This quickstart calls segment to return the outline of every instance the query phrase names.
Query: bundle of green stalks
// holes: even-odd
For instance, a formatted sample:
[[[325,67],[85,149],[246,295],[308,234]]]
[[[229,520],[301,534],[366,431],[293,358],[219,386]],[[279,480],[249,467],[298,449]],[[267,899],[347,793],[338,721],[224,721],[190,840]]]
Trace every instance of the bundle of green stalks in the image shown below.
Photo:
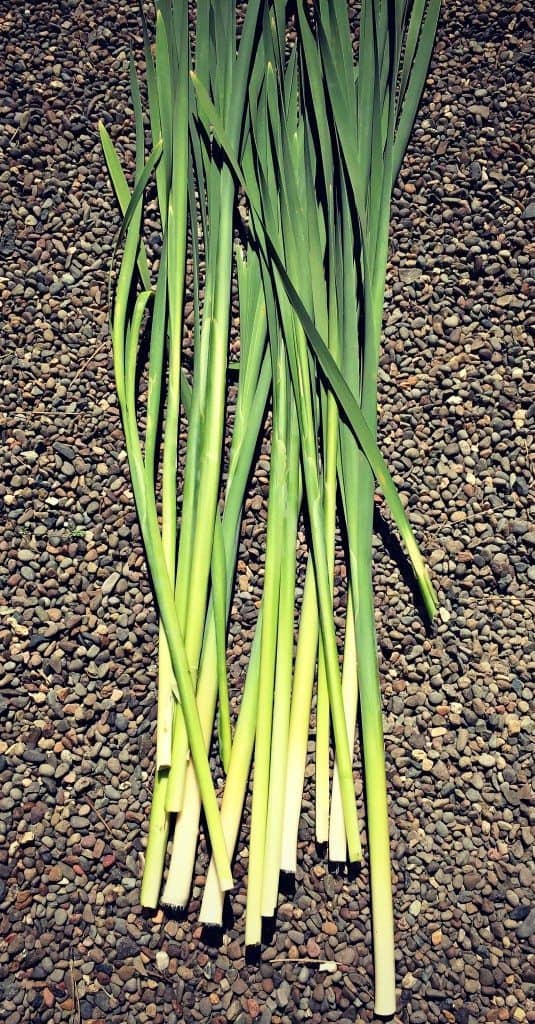
[[[200,920],[219,926],[249,787],[250,817],[245,942],[252,947],[262,940],[262,921],[275,915],[281,872],[295,872],[309,733],[315,734],[316,837],[333,861],[359,862],[362,855],[352,759],[360,715],[365,784],[365,820],[371,884],[376,1013],[389,1016],[395,1009],[394,938],[386,778],[372,588],[372,534],[375,482],[381,488],[413,569],[429,618],[436,612],[436,597],[399,495],[377,445],[377,385],[392,193],[422,92],[438,20],[439,0],[361,0],[355,57],[347,4],[341,1],[248,0],[238,27],[234,3],[200,0],[190,12],[186,3],[161,0],[156,5],[155,45],[144,22],[146,78],[141,87],[132,61],[130,75],[136,137],[134,182],[130,186],[106,128],[99,128],[106,161],[123,217],[117,248],[122,257],[114,274],[111,324],[115,378],[138,514],[160,619],[156,756],[153,796],[141,896],[144,907],[188,905],[202,813],[211,850]],[[266,431],[269,450],[269,490],[262,594],[244,682],[231,716],[227,649],[244,506]],[[159,217],[162,241],[158,258],[149,260],[144,240],[145,210]],[[343,636],[334,627],[335,560],[343,558],[345,571],[336,596],[346,613]],[[304,587],[297,587],[298,535],[304,528],[307,540]],[[231,344],[233,312],[239,321],[239,351]]]

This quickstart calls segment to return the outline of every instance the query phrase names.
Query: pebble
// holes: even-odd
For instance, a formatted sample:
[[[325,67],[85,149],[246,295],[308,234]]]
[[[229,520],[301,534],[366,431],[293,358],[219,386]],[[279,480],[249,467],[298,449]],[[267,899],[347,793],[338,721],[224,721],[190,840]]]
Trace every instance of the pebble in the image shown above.
[[[290,986],[287,981],[283,980],[279,985],[276,990],[276,997],[278,1005],[283,1008],[287,1006],[290,999],[291,991]]]
[[[120,572],[114,571],[103,582],[101,587],[101,591],[103,595],[108,595],[112,593],[120,579]]]
[[[169,966],[169,957],[166,951],[162,950],[158,950],[156,954],[156,965],[158,970],[163,972],[167,970]]]
[[[535,933],[535,907],[533,907],[525,917],[516,930],[517,937],[520,939],[530,939]]]

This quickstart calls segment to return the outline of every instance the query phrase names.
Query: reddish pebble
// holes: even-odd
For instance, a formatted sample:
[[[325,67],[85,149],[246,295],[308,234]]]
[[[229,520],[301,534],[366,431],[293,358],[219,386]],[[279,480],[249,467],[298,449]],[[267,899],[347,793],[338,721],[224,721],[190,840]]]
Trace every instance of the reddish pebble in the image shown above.
[[[55,998],[53,993],[48,987],[44,987],[42,994],[43,1004],[48,1008],[52,1008],[55,1002]]]

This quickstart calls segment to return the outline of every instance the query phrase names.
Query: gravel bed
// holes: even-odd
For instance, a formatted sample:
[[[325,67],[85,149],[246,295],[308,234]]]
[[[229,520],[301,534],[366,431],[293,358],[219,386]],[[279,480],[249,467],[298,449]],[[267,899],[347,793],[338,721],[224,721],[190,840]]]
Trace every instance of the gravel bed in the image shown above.
[[[244,962],[242,897],[221,943],[202,933],[195,916],[205,864],[201,856],[190,913],[181,920],[141,911],[138,899],[152,769],[157,626],[136,523],[113,387],[107,328],[107,272],[117,219],[98,144],[97,121],[103,117],[114,137],[131,146],[127,72],[128,46],[140,51],[137,4],[96,0],[29,1],[5,5],[0,26],[0,288],[2,331],[0,430],[0,835],[0,992],[5,1024],[182,1022],[370,1022],[373,1017],[367,868],[354,879],[332,873],[313,845],[310,813],[304,815],[295,892],[281,897],[276,928],[256,965]],[[535,404],[530,326],[534,241],[532,37],[528,1],[470,4],[445,0],[430,80],[395,197],[380,390],[381,442],[431,566],[442,604],[438,627],[428,633],[406,582],[378,495],[376,585],[390,790],[399,990],[398,1024],[472,1024],[535,1021],[532,767],[535,536],[530,491],[530,442]],[[235,629],[235,665],[245,647],[252,606],[246,590],[259,562],[255,537],[244,540],[241,565],[243,624]],[[336,961],[334,973],[320,970],[321,961]]]

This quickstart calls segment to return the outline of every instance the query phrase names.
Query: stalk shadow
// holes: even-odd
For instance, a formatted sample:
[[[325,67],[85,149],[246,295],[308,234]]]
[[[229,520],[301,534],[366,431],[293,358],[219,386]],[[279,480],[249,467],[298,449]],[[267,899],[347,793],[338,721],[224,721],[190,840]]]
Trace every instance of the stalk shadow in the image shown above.
[[[268,946],[272,944],[276,929],[276,913],[270,917],[263,917],[262,922],[262,944]]]
[[[418,585],[407,556],[399,540],[392,530],[389,524],[382,515],[379,509],[375,505],[374,510],[373,526],[374,530],[380,537],[387,552],[396,565],[405,584],[411,592],[415,607],[423,622],[428,637],[435,636],[435,627],[429,616],[422,599]]]
[[[295,896],[296,888],[296,881],[294,872],[285,871],[281,871],[279,878],[279,892],[286,897],[292,898]]]
[[[178,923],[184,923],[188,917],[188,912],[187,907],[175,907],[165,903],[163,908],[165,915],[168,920],[176,921]]]
[[[201,935],[201,941],[210,948],[220,950],[223,943],[223,936],[235,927],[235,918],[229,894],[227,893],[224,898],[222,920],[222,924],[204,924]]]
[[[323,861],[327,860],[328,847],[328,843],[324,841],[318,841],[316,838],[315,842],[315,846],[316,856],[318,860]],[[332,734],[331,739],[332,741]]]
[[[362,871],[362,862],[352,861],[340,861],[328,860],[328,870],[330,874],[336,877],[344,877],[350,883],[354,882],[360,875]]]
[[[259,966],[261,961],[262,946],[260,942],[255,944],[247,946],[245,950],[245,962],[247,966]]]

